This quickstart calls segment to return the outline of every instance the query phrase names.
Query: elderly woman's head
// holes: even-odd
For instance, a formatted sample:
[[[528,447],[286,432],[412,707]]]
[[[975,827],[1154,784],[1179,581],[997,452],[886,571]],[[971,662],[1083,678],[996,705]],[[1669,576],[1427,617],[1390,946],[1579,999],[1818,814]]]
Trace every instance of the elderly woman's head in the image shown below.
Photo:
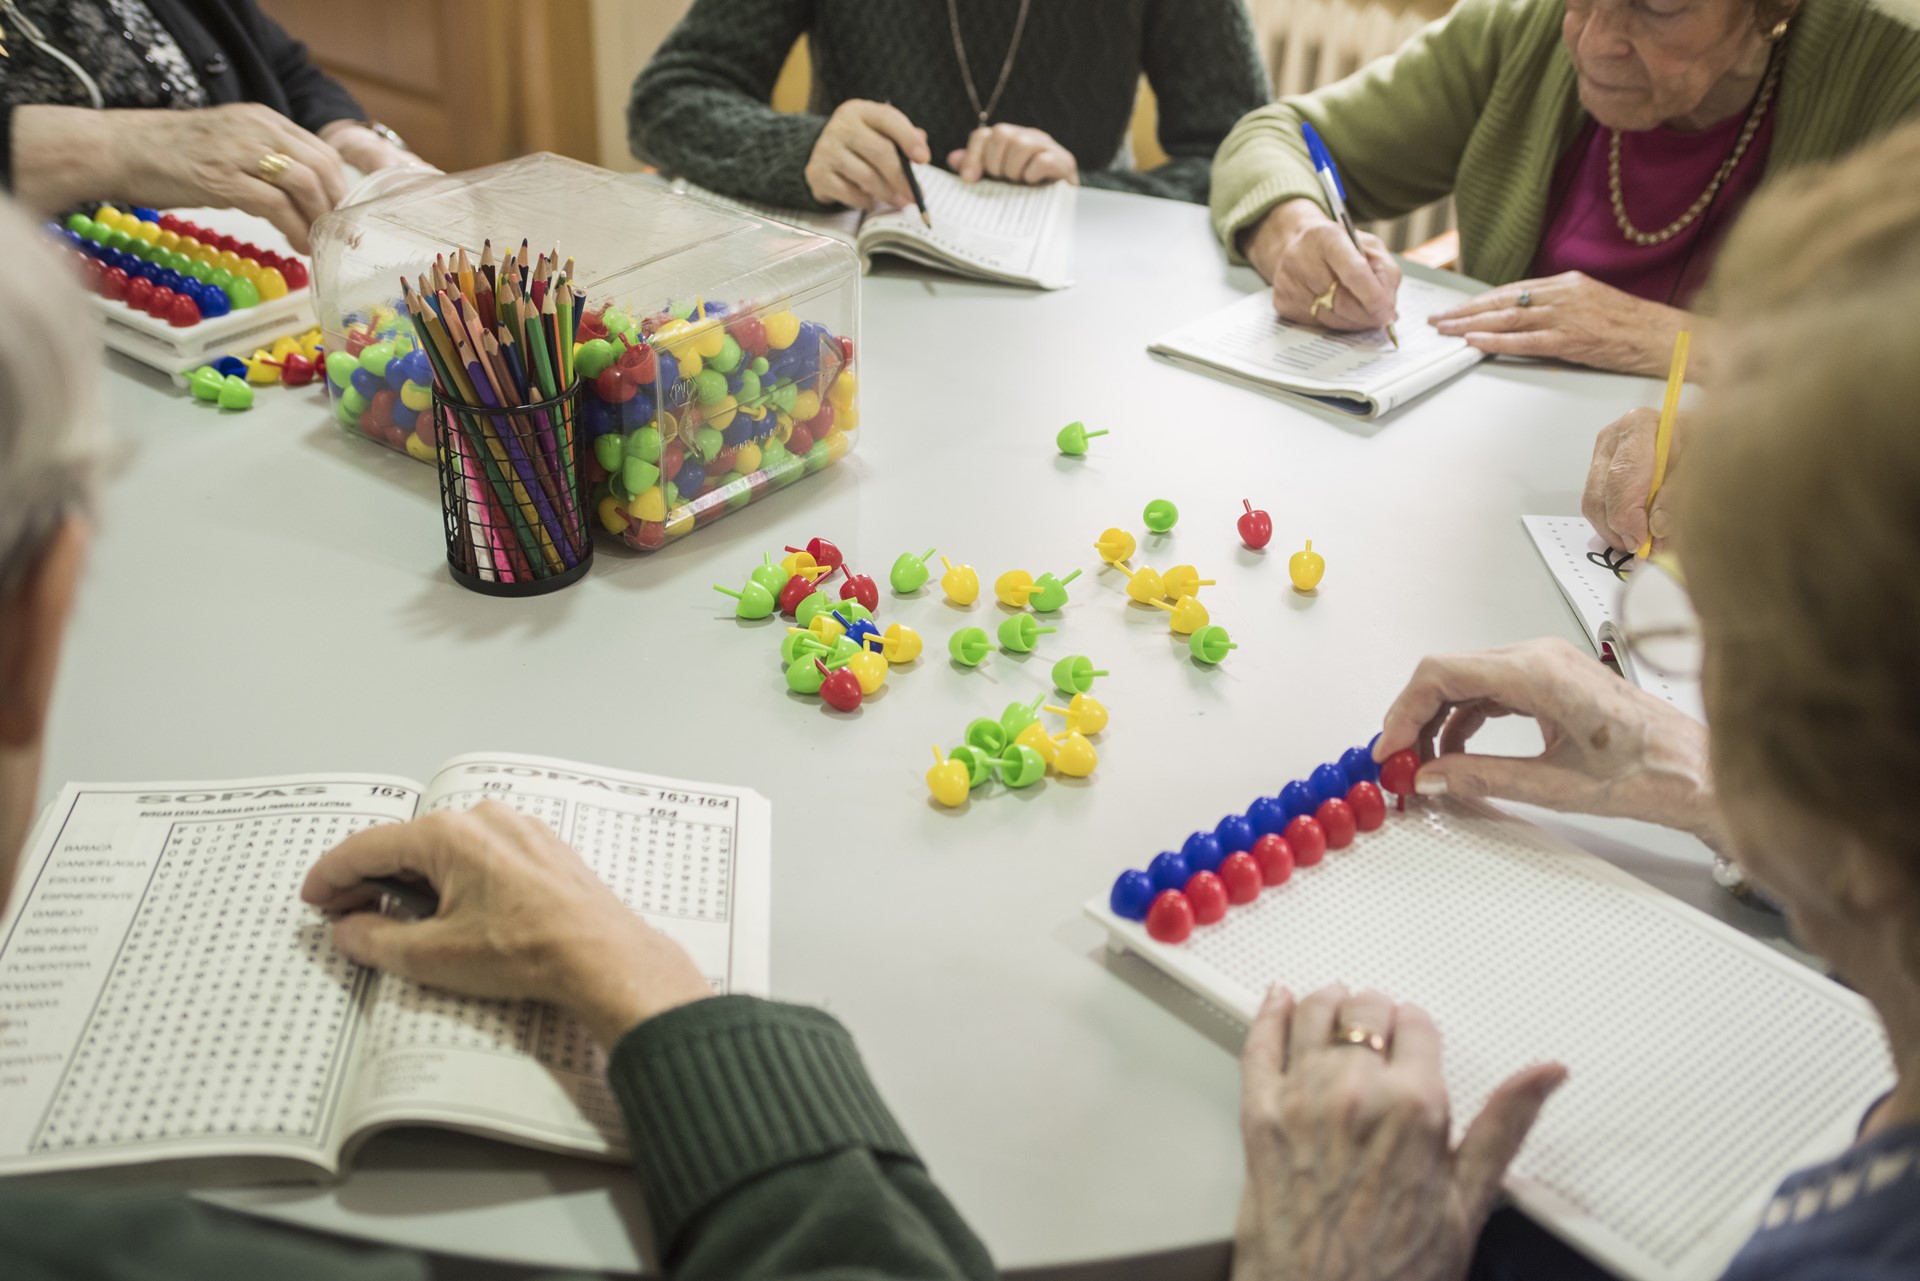
[[[1745,107],[1779,26],[1791,17],[1800,0],[1566,0],[1562,34],[1576,70],[1581,104],[1601,125],[1625,131],[1642,131],[1670,122],[1697,128]],[[1729,86],[1741,86],[1728,98]]]
[[[1850,951],[1890,939],[1920,968],[1920,643],[1920,197],[1909,177],[1920,163],[1920,126],[1910,126],[1841,163],[1756,201],[1721,259],[1719,296],[1730,326],[1717,346],[1707,409],[1680,476],[1688,512],[1675,542],[1704,625],[1715,774],[1742,862],[1786,904],[1810,942],[1844,966]]]
[[[64,622],[86,542],[85,516],[91,502],[100,439],[96,395],[99,352],[86,303],[44,233],[11,204],[0,199],[0,242],[9,245],[8,267],[0,277],[0,423],[0,904],[4,901],[17,851],[31,814],[37,782],[40,744]]]

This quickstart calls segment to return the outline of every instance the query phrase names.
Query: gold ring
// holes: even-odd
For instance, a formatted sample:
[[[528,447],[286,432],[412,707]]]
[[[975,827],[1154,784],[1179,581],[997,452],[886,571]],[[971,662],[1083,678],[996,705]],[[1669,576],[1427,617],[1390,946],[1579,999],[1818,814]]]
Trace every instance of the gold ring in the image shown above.
[[[1310,317],[1316,317],[1323,309],[1331,310],[1339,287],[1339,282],[1336,278],[1323,293],[1315,297],[1310,308]]]
[[[1387,1053],[1387,1041],[1381,1033],[1359,1025],[1350,1025],[1335,1031],[1332,1042],[1336,1047],[1355,1046],[1367,1048],[1384,1057]]]
[[[279,180],[293,165],[292,157],[280,152],[270,152],[263,155],[256,164],[256,172],[263,181],[276,186]]]

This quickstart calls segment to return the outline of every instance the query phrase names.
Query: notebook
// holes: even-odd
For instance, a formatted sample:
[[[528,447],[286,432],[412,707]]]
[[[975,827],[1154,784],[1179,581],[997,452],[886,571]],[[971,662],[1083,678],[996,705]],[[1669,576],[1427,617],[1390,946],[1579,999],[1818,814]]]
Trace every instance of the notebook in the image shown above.
[[[1507,1193],[1537,1221],[1619,1275],[1637,1281],[1711,1281],[1759,1224],[1782,1177],[1845,1149],[1866,1110],[1894,1080],[1884,1033],[1866,1000],[1781,953],[1521,819],[1472,801],[1412,799],[1378,831],[1366,834],[1174,946],[1155,942],[1140,925],[1113,915],[1103,894],[1085,904],[1115,950],[1136,954],[1242,1023],[1251,1018],[1268,983],[1281,982],[1299,996],[1333,982],[1379,990],[1428,1010],[1441,1030],[1456,1141],[1498,1082],[1532,1063],[1560,1061],[1571,1074],[1547,1104],[1504,1180]]]
[[[393,1125],[437,1125],[533,1147],[616,1160],[627,1153],[620,1113],[604,1079],[605,1056],[577,1021],[541,1003],[466,998],[354,966],[330,946],[328,924],[297,897],[309,866],[352,832],[493,798],[546,822],[575,848],[628,906],[685,946],[717,993],[768,989],[770,806],[746,789],[678,781],[532,756],[479,754],[450,759],[425,784],[381,775],[333,773],[201,783],[69,784],[38,822],[0,939],[0,1175],[190,1159],[220,1162],[222,1177],[245,1180],[338,1174],[367,1136]]]
[[[1611,660],[1625,678],[1698,720],[1707,719],[1699,681],[1668,676],[1653,669],[1637,666],[1613,618],[1625,583],[1644,563],[1611,550],[1583,517],[1522,516],[1523,523],[1559,589],[1593,645],[1603,658]]]
[[[1189,368],[1283,397],[1302,399],[1368,419],[1379,418],[1431,391],[1480,362],[1486,355],[1458,338],[1440,335],[1427,322],[1427,317],[1474,295],[1472,291],[1407,271],[1398,297],[1397,350],[1383,330],[1337,333],[1278,320],[1266,290],[1176,328],[1151,344],[1148,351]]]
[[[922,225],[917,209],[822,212],[789,210],[733,199],[678,180],[675,189],[713,203],[839,238],[855,248],[866,271],[877,256],[891,255],[968,278],[1054,290],[1072,285],[1077,187],[1065,182],[1031,187],[986,179],[971,184],[940,168],[915,164],[914,171],[927,202],[932,228]]]

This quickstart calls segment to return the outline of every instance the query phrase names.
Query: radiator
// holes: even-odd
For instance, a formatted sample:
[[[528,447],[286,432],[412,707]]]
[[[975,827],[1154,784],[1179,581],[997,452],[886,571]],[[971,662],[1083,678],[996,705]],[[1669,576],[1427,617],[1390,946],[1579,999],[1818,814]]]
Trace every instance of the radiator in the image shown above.
[[[1304,93],[1341,79],[1375,58],[1393,53],[1428,21],[1412,9],[1399,13],[1369,0],[1250,0],[1253,21],[1273,74],[1275,97]],[[1451,199],[1434,203],[1400,218],[1366,225],[1396,252],[1414,248],[1454,227]]]

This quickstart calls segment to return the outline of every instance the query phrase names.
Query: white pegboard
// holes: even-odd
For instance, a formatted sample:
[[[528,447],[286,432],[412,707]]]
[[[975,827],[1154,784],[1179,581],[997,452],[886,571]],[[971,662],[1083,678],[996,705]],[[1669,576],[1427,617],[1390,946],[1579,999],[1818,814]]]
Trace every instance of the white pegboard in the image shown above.
[[[1427,1008],[1443,1033],[1456,1136],[1500,1080],[1528,1064],[1555,1059],[1570,1069],[1508,1175],[1508,1192],[1544,1224],[1621,1274],[1650,1281],[1700,1281],[1717,1276],[1754,1227],[1767,1198],[1787,1172],[1843,1149],[1867,1106],[1893,1083],[1882,1029],[1865,1001],[1832,981],[1519,819],[1467,802],[1410,802],[1407,812],[1291,879],[1174,946],[1154,942],[1140,925],[1111,914],[1104,892],[1085,909],[1108,929],[1110,944],[1134,951],[1242,1021],[1251,1017],[1268,982],[1282,982],[1298,995],[1337,981]]]

